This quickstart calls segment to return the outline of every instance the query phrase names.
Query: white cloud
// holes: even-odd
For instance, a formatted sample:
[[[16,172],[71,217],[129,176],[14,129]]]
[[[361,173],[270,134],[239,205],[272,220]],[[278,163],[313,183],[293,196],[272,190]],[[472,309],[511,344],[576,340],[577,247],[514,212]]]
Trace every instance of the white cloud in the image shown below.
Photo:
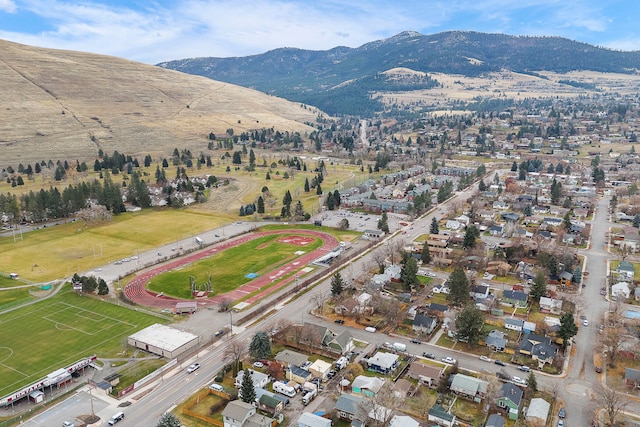
[[[0,11],[9,13],[13,13],[15,12],[17,8],[15,2],[12,0],[0,0]]]

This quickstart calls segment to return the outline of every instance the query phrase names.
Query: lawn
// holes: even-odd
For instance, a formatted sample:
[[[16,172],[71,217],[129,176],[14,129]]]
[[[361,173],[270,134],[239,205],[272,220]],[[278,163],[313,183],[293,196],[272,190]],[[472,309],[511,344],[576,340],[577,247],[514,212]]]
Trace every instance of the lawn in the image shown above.
[[[67,284],[66,289],[55,296],[32,306],[25,307],[0,315],[0,323],[5,331],[0,349],[0,395],[4,395],[37,380],[58,369],[92,354],[111,357],[123,349],[126,336],[154,323],[163,322],[160,318],[92,298],[77,296]]]
[[[194,210],[179,210],[167,209],[122,214],[113,217],[112,221],[85,227],[84,223],[78,221],[26,232],[14,242],[13,237],[0,238],[0,264],[7,275],[11,272],[19,274],[20,278],[38,282],[47,281],[69,276],[78,271],[85,271],[177,240],[185,238],[230,222],[228,217]],[[3,286],[16,286],[24,283],[19,280],[2,281]]]
[[[322,245],[322,241],[318,239],[303,247],[277,242],[283,235],[267,235],[228,249],[177,270],[165,273],[155,277],[147,285],[149,289],[179,298],[191,298],[190,277],[194,277],[195,283],[200,286],[212,278],[213,290],[210,296],[225,293],[253,280],[244,276],[249,273],[255,273],[261,276],[296,258],[295,252],[299,250],[309,253]]]
[[[284,225],[272,224],[270,225],[261,226],[257,231],[279,230],[296,229],[302,229],[323,232],[333,236],[338,240],[350,242],[356,239],[362,235],[362,233],[348,229],[344,230],[337,228],[322,226],[317,226],[310,224],[304,224]]]
[[[5,310],[13,306],[31,301],[31,300],[36,299],[29,292],[28,288],[18,288],[16,289],[9,289],[0,291],[0,310]]]

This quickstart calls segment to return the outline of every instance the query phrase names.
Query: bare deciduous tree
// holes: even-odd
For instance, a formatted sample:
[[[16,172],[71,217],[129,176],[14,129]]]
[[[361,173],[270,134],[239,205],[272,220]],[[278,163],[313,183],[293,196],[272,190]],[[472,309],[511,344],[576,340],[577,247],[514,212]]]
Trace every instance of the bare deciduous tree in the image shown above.
[[[241,360],[248,354],[248,349],[246,343],[242,342],[236,338],[232,338],[227,344],[224,351],[223,355],[225,360],[233,364],[233,376],[236,376],[240,369]]]
[[[609,367],[614,368],[616,359],[622,339],[624,332],[623,328],[618,325],[614,325],[616,326],[606,328],[604,332],[601,336],[601,342],[604,350],[606,351],[608,364]]]
[[[226,297],[222,297],[218,303],[218,311],[221,312],[226,312],[230,309],[233,302],[234,301],[230,298]]]
[[[321,316],[323,314],[325,301],[326,301],[328,297],[328,293],[325,291],[318,290],[310,297],[310,301],[315,305],[317,313]]]
[[[607,425],[611,426],[615,426],[615,420],[619,413],[622,412],[629,403],[628,398],[623,394],[599,384],[595,387],[595,391],[597,394],[597,401],[605,410],[607,418]]]
[[[385,427],[390,425],[391,419],[395,416],[402,405],[404,400],[401,396],[397,396],[392,390],[391,382],[388,379],[387,381],[378,392],[365,398],[360,409],[366,414],[371,414],[374,416],[370,420],[373,427]]]
[[[381,247],[372,252],[372,258],[378,267],[379,273],[383,273],[385,268],[385,260],[386,256],[384,251]]]

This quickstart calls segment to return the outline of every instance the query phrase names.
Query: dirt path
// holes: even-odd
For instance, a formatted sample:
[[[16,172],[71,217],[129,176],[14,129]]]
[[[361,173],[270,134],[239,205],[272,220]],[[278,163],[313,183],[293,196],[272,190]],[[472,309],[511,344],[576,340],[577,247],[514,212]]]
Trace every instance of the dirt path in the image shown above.
[[[240,206],[251,202],[243,200],[248,196],[258,191],[258,185],[255,181],[247,179],[244,177],[240,176],[231,178],[227,177],[219,177],[219,180],[230,179],[230,185],[212,189],[208,200],[204,203],[196,205],[192,208],[204,210],[222,212],[237,215]]]

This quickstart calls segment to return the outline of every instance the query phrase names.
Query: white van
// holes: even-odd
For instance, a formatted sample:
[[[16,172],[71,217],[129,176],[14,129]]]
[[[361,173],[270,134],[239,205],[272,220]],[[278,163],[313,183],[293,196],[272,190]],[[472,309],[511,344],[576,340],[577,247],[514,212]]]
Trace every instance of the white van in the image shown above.
[[[117,413],[109,419],[108,423],[109,425],[113,425],[124,419],[124,414],[123,412],[119,412]]]
[[[366,326],[365,331],[369,332],[374,333],[376,332],[376,328],[374,327],[367,327]]]
[[[210,389],[222,392],[224,389],[222,385],[216,383],[212,383],[209,387]]]

